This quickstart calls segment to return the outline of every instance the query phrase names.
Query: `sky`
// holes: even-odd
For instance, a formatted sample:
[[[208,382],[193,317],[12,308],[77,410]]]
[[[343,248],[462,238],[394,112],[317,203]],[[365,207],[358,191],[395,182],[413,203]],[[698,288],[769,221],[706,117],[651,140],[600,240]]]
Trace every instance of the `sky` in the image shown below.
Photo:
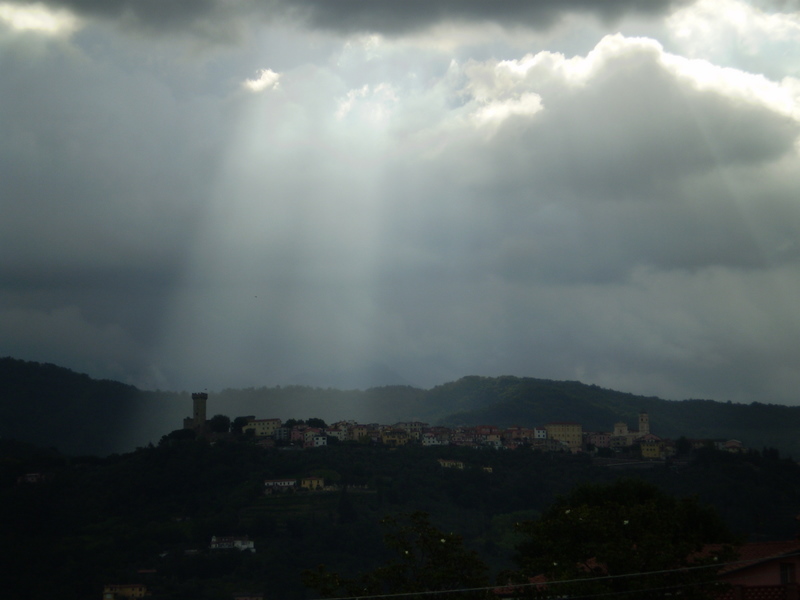
[[[0,355],[54,364],[149,389],[197,391],[299,383],[350,388],[391,383],[430,387],[468,375],[510,375],[571,380],[662,398],[800,404],[800,3],[789,0],[504,0],[262,0],[0,0]]]

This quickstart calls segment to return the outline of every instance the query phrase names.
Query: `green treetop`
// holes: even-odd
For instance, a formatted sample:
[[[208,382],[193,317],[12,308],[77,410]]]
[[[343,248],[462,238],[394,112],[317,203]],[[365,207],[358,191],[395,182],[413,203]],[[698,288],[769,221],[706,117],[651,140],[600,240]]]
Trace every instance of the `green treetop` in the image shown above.
[[[701,506],[695,498],[678,499],[641,480],[622,479],[610,484],[590,484],[577,487],[568,495],[559,499],[537,520],[519,524],[518,528],[527,538],[518,548],[518,560],[524,576],[520,581],[537,576],[549,583],[538,589],[539,593],[550,595],[582,595],[634,593],[635,598],[658,598],[679,593],[683,599],[707,598],[720,564],[734,555],[730,544],[735,540],[712,508]],[[709,551],[710,544],[717,544],[716,551]]]

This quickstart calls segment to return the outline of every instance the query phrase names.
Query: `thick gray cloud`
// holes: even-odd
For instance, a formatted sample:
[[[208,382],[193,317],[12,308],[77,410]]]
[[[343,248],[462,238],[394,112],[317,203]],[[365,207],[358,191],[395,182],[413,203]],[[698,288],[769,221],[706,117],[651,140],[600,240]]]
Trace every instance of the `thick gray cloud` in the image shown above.
[[[800,230],[800,221],[785,189],[784,200],[755,204],[736,201],[742,187],[748,185],[741,172],[793,154],[799,123],[761,102],[748,98],[747,80],[741,89],[745,97],[726,93],[724,86],[699,89],[677,69],[663,62],[664,53],[652,44],[609,38],[595,49],[594,72],[579,83],[553,76],[567,65],[561,58],[542,62],[507,80],[509,68],[494,62],[466,65],[472,93],[486,99],[481,111],[496,104],[502,107],[531,92],[539,94],[542,109],[532,114],[515,114],[503,120],[488,140],[476,137],[444,154],[439,166],[445,166],[451,197],[471,200],[466,214],[472,214],[481,203],[480,224],[502,230],[507,238],[497,245],[495,229],[476,233],[484,247],[495,247],[493,270],[513,278],[608,281],[627,277],[636,266],[691,269],[718,266],[758,268],[799,258],[793,239]],[[434,232],[443,224],[429,223],[417,242],[441,241]],[[754,234],[753,229],[782,232],[768,239]]]
[[[224,18],[226,13],[225,5],[230,4],[222,0],[177,0],[166,2],[155,0],[114,0],[106,3],[101,0],[52,0],[44,4],[56,8],[67,8],[82,15],[92,16],[120,21],[131,26],[139,26],[153,30],[171,30],[189,28],[199,22]],[[43,4],[34,0],[26,4]]]
[[[333,3],[322,0],[294,0],[285,4],[305,15],[307,11],[309,21],[317,27],[348,32],[369,32],[398,33],[410,31],[446,21],[487,21],[519,27],[543,28],[551,25],[562,15],[574,12],[592,14],[604,19],[615,19],[626,13],[637,12],[655,14],[667,12],[673,5],[686,3],[654,0],[614,0],[602,2],[587,0],[515,0],[497,3],[489,3],[478,0],[414,0],[406,2],[349,0]]]
[[[491,22],[518,27],[547,28],[563,15],[571,13],[588,13],[604,19],[616,19],[627,13],[663,14],[676,5],[685,4],[688,0],[606,0],[599,2],[592,0],[510,0],[494,3],[477,0],[412,0],[401,2],[389,0],[343,0],[335,2],[324,0],[245,0],[241,1],[219,0],[176,0],[168,2],[156,0],[47,0],[50,6],[63,6],[82,14],[119,20],[126,24],[153,30],[197,29],[210,30],[215,22],[222,27],[224,21],[250,14],[259,15],[263,18],[288,17],[305,22],[316,28],[347,33],[358,32],[396,34],[419,30],[444,22]]]
[[[140,71],[113,68],[58,40],[44,46],[35,38],[23,35],[4,38],[5,50],[18,58],[0,61],[0,75],[8,84],[2,92],[4,141],[0,146],[0,177],[4,182],[0,228],[4,251],[0,257],[2,320],[7,323],[6,339],[35,339],[7,352],[38,358],[31,349],[48,338],[44,331],[53,330],[48,350],[39,358],[130,381],[155,382],[141,368],[142,358],[159,332],[164,305],[178,285],[189,245],[206,199],[220,137],[218,105],[212,114],[202,95],[181,99],[179,90]]]

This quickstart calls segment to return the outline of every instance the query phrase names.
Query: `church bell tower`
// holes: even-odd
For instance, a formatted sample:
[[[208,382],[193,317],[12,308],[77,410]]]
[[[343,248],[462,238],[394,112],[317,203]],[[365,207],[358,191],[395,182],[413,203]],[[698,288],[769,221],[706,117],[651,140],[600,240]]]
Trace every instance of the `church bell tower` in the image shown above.
[[[639,421],[638,432],[640,436],[649,434],[650,432],[649,415],[644,411],[639,413]]]

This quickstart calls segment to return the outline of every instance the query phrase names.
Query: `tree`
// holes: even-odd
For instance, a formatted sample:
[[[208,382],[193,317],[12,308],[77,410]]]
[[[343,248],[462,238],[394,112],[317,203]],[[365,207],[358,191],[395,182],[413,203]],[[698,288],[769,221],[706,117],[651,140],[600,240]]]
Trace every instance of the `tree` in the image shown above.
[[[229,417],[221,414],[219,414],[214,416],[209,420],[208,425],[210,431],[214,433],[226,433],[230,431],[231,422]]]
[[[310,427],[317,428],[326,429],[327,425],[323,419],[319,418],[310,418],[306,420],[306,425]]]
[[[303,575],[304,583],[326,597],[413,593],[426,593],[427,598],[452,598],[452,594],[430,594],[437,591],[464,590],[460,598],[487,598],[488,569],[476,553],[465,548],[461,537],[453,533],[444,533],[432,525],[427,514],[422,512],[386,518],[381,522],[388,530],[384,538],[385,544],[397,557],[385,565],[352,579],[342,577],[328,571],[323,565],[314,571],[306,571]]]
[[[255,418],[254,416],[238,416],[232,421],[231,426],[231,432],[237,435],[241,435],[244,427],[247,423]]]
[[[676,440],[675,446],[677,454],[683,456],[687,455],[691,452],[692,448],[692,444],[685,436],[681,436],[678,440]]]
[[[635,592],[637,598],[655,598],[678,593],[683,599],[707,598],[720,564],[734,556],[732,545],[734,539],[714,510],[699,504],[696,498],[676,499],[651,484],[635,479],[622,479],[610,484],[584,484],[555,502],[538,520],[521,523],[518,528],[527,538],[518,548],[517,558],[525,578],[541,574],[549,583],[547,593],[559,595],[619,594]],[[714,552],[709,550],[711,544],[716,544]]]
[[[337,507],[337,519],[340,524],[349,524],[355,522],[358,518],[358,512],[355,507],[347,492],[347,487],[346,485],[341,488],[341,490]]]
[[[171,443],[179,442],[196,439],[197,435],[193,429],[177,429],[161,437],[159,442],[159,446],[169,445]]]

